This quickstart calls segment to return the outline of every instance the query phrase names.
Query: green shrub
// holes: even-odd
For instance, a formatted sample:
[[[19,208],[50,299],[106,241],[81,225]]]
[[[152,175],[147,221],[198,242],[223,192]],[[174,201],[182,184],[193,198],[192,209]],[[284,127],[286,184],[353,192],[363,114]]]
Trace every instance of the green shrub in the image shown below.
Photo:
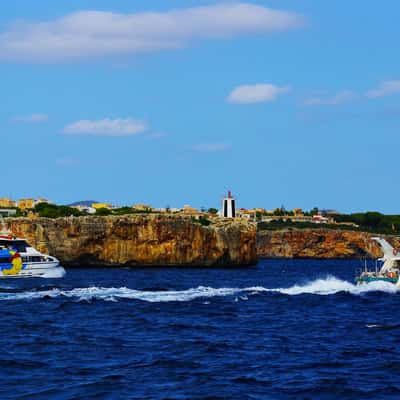
[[[201,224],[203,226],[209,226],[211,223],[212,222],[205,217],[204,216],[200,216],[198,219],[194,217],[191,218],[192,222],[199,224]]]
[[[82,214],[80,211],[74,208],[66,206],[60,206],[53,204],[44,203],[40,203],[35,206],[34,210],[40,217],[55,218],[73,216],[81,216]]]

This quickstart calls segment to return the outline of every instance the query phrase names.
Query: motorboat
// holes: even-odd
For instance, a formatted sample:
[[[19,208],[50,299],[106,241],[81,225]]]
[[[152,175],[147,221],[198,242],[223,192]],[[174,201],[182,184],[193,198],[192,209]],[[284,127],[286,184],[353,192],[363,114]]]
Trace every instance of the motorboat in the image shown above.
[[[356,276],[356,283],[359,285],[380,281],[392,283],[400,287],[400,256],[399,251],[388,243],[385,239],[377,237],[371,238],[378,243],[383,253],[383,257],[378,259],[375,270],[369,270],[366,266],[363,271]]]
[[[41,253],[29,244],[25,239],[15,237],[6,227],[2,218],[0,216],[0,223],[1,227],[0,234],[0,278],[24,278],[28,277],[57,278],[63,277],[66,273],[64,269],[60,264],[59,260],[52,256]]]

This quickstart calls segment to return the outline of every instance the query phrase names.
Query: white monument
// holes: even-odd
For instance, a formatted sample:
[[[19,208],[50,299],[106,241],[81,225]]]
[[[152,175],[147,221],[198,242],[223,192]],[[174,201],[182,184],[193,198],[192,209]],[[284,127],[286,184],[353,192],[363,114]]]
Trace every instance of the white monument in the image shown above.
[[[235,218],[236,214],[236,207],[235,200],[232,196],[230,190],[227,197],[223,198],[222,203],[222,208],[220,214],[221,217],[226,218]]]

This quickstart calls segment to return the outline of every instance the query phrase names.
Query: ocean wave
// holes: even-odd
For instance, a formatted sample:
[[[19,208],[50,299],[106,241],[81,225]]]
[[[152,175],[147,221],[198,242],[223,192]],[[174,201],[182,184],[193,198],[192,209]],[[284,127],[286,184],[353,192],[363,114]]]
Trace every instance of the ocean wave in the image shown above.
[[[316,280],[301,286],[299,285],[295,285],[289,288],[273,289],[283,294],[292,295],[310,294],[323,295],[332,295],[341,292],[346,292],[354,295],[358,295],[369,292],[378,292],[395,293],[400,289],[391,283],[382,281],[377,281],[361,285],[355,285],[347,281],[342,280],[332,276],[328,276],[327,278]]]
[[[198,286],[200,287],[183,290],[146,291],[131,289],[126,287],[116,288],[93,287],[64,290],[57,288],[47,290],[16,292],[0,292],[0,300],[28,300],[63,297],[86,301],[94,300],[117,301],[120,299],[130,299],[156,303],[159,302],[185,302],[200,299],[234,296],[235,299],[247,300],[251,296],[263,293],[278,293],[290,296],[295,296],[304,294],[319,295],[333,295],[342,292],[359,295],[369,292],[375,292],[396,293],[399,289],[393,284],[386,282],[373,282],[368,284],[357,286],[347,281],[341,280],[335,277],[328,277],[324,279],[319,279],[303,285],[297,285],[287,288],[267,288],[260,286],[241,288],[217,288]]]

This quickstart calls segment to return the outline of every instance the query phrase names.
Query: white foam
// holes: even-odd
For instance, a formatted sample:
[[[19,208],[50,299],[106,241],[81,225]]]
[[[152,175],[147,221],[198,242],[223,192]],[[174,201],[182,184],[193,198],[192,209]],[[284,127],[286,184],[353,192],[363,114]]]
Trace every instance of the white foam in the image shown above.
[[[334,277],[328,277],[325,279],[319,279],[303,285],[297,285],[287,288],[271,288],[259,287],[237,288],[224,288],[200,287],[177,291],[144,291],[132,289],[124,287],[118,288],[91,287],[85,288],[77,288],[69,290],[53,289],[45,291],[30,291],[15,293],[0,293],[0,300],[15,300],[65,297],[88,301],[95,299],[109,301],[118,301],[118,299],[132,299],[150,302],[182,302],[191,301],[200,298],[204,299],[208,298],[232,296],[245,300],[249,297],[265,292],[273,292],[293,296],[304,294],[323,295],[332,295],[341,292],[346,292],[354,295],[358,295],[369,292],[377,292],[396,293],[398,290],[396,286],[387,282],[375,282],[359,286],[354,285],[348,281],[344,281]]]
[[[286,289],[283,288],[274,290],[283,294],[292,295],[308,294],[327,295],[335,294],[341,292],[345,292],[357,295],[368,292],[380,292],[395,293],[399,290],[394,284],[382,281],[377,281],[361,285],[355,285],[347,281],[341,280],[332,276],[330,276],[325,279],[318,279],[302,286],[296,285]]]
[[[45,272],[41,277],[41,278],[48,279],[56,279],[64,277],[66,274],[66,273],[65,269],[61,267],[56,267],[58,268],[52,268]]]

